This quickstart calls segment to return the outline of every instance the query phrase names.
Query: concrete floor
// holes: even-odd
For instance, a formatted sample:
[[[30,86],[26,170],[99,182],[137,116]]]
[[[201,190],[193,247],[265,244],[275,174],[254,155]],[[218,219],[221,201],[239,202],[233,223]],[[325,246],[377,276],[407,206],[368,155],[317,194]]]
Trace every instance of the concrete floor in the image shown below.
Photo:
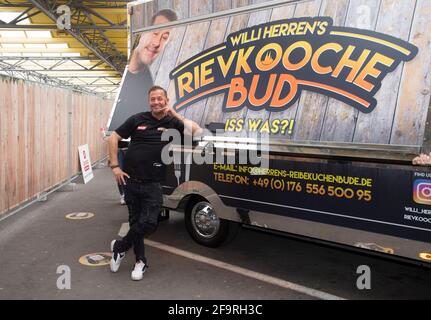
[[[127,222],[127,208],[119,205],[119,198],[112,174],[108,168],[94,169],[95,177],[88,185],[78,184],[77,190],[70,192],[54,192],[47,201],[35,204],[0,222],[0,299],[187,299],[233,300],[288,299],[315,299],[308,295],[261,281],[148,246],[147,251],[150,267],[141,282],[131,282],[130,274],[134,261],[133,252],[129,252],[118,273],[110,273],[109,265],[96,267],[81,265],[78,260],[85,254],[109,252],[109,244],[117,235],[122,224]],[[200,246],[193,242],[185,230],[182,214],[171,212],[171,219],[161,223],[158,230],[150,239],[167,245],[254,271],[349,299],[431,299],[431,270],[412,265],[401,264],[397,262],[246,229],[242,230],[234,241],[222,248],[212,249]],[[372,273],[372,290],[358,290],[356,286],[356,270],[359,265],[369,265]],[[71,273],[71,290],[61,290],[57,288],[57,281],[63,274],[57,274],[57,268],[62,265],[69,266]],[[73,212],[92,212],[96,216],[87,220],[68,220],[64,216]]]

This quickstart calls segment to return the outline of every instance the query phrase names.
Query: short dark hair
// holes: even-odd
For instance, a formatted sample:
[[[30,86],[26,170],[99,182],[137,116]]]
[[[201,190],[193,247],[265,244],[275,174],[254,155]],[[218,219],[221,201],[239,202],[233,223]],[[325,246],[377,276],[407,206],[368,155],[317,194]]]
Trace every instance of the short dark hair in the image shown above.
[[[150,96],[150,93],[157,90],[161,90],[163,91],[166,98],[167,98],[167,92],[163,87],[156,85],[152,86],[148,91],[148,96]]]
[[[178,16],[177,16],[176,12],[170,9],[162,9],[152,16],[151,21],[151,25],[153,25],[155,20],[158,16],[162,16],[169,20],[169,22],[170,22],[178,20]],[[137,45],[138,46],[140,39],[143,34],[144,33],[140,33],[135,39],[132,48],[132,50],[136,49]]]
[[[178,20],[178,16],[177,16],[176,12],[170,9],[163,9],[159,11],[154,15],[153,16],[151,20],[151,24],[153,25],[155,20],[158,16],[162,16],[164,17],[171,22],[174,21]]]

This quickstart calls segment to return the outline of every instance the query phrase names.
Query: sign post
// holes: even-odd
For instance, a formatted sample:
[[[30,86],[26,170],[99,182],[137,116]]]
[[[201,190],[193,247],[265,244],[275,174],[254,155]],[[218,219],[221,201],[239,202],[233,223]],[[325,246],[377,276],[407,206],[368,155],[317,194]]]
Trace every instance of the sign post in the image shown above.
[[[90,157],[90,153],[88,148],[88,144],[78,146],[80,162],[84,184],[85,184],[91,180],[94,176],[92,170]]]

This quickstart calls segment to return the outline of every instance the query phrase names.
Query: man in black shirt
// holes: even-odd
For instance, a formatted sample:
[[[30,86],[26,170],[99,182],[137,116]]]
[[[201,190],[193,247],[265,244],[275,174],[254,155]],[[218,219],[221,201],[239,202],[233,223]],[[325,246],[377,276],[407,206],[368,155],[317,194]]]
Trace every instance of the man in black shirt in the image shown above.
[[[125,253],[133,246],[136,257],[136,263],[131,275],[133,280],[141,280],[147,266],[143,236],[153,233],[157,227],[159,214],[163,200],[160,182],[165,179],[165,166],[162,162],[161,155],[163,147],[167,145],[168,141],[161,141],[161,136],[164,130],[175,129],[183,133],[195,135],[201,132],[199,125],[192,121],[187,119],[168,106],[168,100],[166,91],[162,87],[152,86],[148,92],[150,111],[136,114],[131,117],[112,133],[109,139],[109,147],[110,165],[117,181],[125,185],[125,198],[129,212],[129,222],[130,230],[122,240],[112,240],[111,245],[112,257],[110,265],[112,272],[117,272]],[[119,167],[117,156],[118,140],[130,138],[131,142],[124,160],[124,171]]]

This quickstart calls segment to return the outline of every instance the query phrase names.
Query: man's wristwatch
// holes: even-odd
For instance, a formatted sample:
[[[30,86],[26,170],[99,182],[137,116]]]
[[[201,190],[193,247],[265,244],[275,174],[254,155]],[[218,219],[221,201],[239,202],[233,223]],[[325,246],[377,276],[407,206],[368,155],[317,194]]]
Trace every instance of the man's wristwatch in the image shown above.
[[[110,165],[110,168],[113,169],[121,166],[117,165]]]

